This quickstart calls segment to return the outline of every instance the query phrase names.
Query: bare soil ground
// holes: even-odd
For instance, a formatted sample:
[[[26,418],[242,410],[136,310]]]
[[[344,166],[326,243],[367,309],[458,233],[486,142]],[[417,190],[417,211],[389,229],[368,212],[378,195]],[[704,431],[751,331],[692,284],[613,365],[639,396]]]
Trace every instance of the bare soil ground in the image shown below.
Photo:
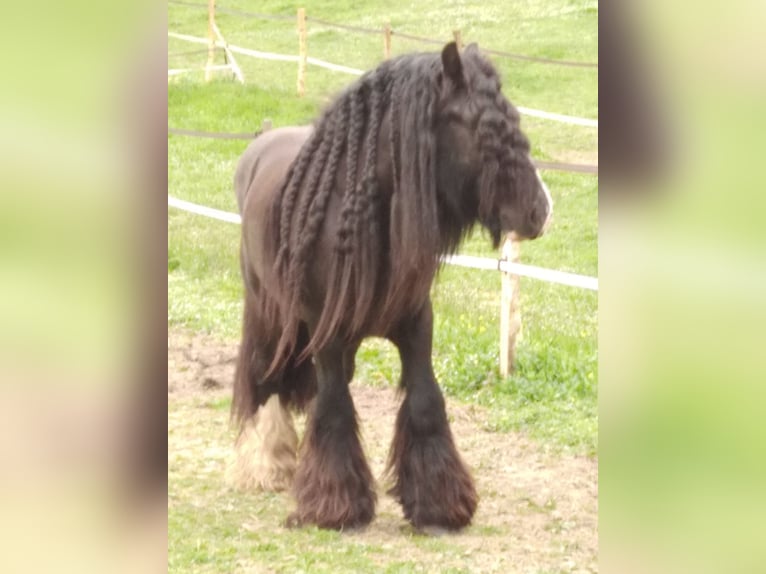
[[[454,436],[466,461],[473,470],[481,500],[472,527],[448,538],[462,549],[463,565],[471,571],[531,572],[597,572],[598,530],[598,471],[596,458],[558,454],[546,451],[545,447],[517,433],[492,433],[482,429],[483,408],[447,399],[447,406]],[[169,455],[172,463],[175,457],[185,457],[197,450],[196,456],[223,457],[231,448],[230,444],[211,444],[194,436],[199,425],[205,424],[206,411],[197,407],[200,401],[221,402],[230,394],[237,346],[173,330],[168,338],[168,389],[170,406],[181,405],[169,419]],[[362,429],[364,447],[375,476],[382,476],[399,401],[393,388],[372,388],[355,381],[351,386]],[[376,519],[363,533],[353,535],[394,550],[407,527],[398,505],[386,494],[384,484],[380,484]],[[428,548],[415,548],[409,559],[421,559],[429,565]],[[438,571],[442,567],[432,562],[427,571]],[[304,421],[298,420],[299,434]],[[258,526],[246,523],[245,529]]]

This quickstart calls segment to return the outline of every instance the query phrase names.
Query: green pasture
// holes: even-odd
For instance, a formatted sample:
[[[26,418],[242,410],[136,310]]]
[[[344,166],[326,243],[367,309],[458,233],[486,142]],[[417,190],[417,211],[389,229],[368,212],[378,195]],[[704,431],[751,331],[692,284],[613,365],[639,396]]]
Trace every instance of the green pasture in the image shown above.
[[[521,278],[523,335],[518,345],[516,370],[508,379],[498,375],[500,282],[499,273],[445,266],[434,285],[435,322],[434,367],[445,393],[463,402],[481,405],[488,412],[484,427],[496,433],[520,432],[549,452],[593,456],[597,454],[598,306],[597,293]],[[395,31],[448,40],[458,27],[465,41],[489,48],[543,57],[590,62],[597,62],[597,3],[585,0],[455,1],[382,2],[338,0],[322,2],[219,0],[218,7],[292,16],[299,5],[305,6],[308,15],[340,23],[379,28],[389,21]],[[306,97],[296,97],[296,64],[238,57],[247,84],[241,85],[224,73],[205,85],[202,72],[171,78],[168,84],[168,127],[223,132],[256,131],[266,117],[276,126],[309,123],[336,91],[355,77],[309,66]],[[168,208],[168,328],[204,333],[224,341],[237,341],[240,331],[242,290],[238,262],[239,227]],[[244,544],[237,524],[222,524],[217,509],[197,505],[197,501],[220,494],[220,477],[212,476],[201,484],[179,468],[171,478],[169,509],[170,571],[233,572],[241,552],[262,552],[264,556],[296,551],[300,561],[277,571],[323,571],[321,558],[313,562],[300,554],[303,542],[332,548],[335,571],[369,570],[371,552],[387,553],[385,548],[366,548],[361,541],[343,543],[336,533],[307,531],[258,540],[258,550]],[[548,171],[543,174],[555,201],[555,223],[545,238],[522,245],[522,262],[592,276],[598,275],[598,182],[595,176]],[[168,193],[179,198],[232,212],[237,211],[231,183],[236,163],[248,141],[207,139],[168,135]],[[493,58],[503,77],[505,94],[517,105],[589,118],[598,116],[597,70]],[[525,117],[522,122],[538,159],[597,163],[597,130]],[[328,61],[367,70],[382,59],[382,37],[354,33],[309,23],[309,55]],[[219,12],[216,22],[231,45],[285,54],[298,53],[295,21],[251,19]],[[371,339],[360,349],[357,360],[356,384],[394,387],[398,381],[399,361],[390,343]],[[168,4],[168,31],[204,37],[207,30],[207,11],[184,5]],[[207,54],[182,54],[205,46],[168,38],[168,68],[202,67]],[[477,230],[460,252],[494,257],[488,237]],[[393,53],[438,49],[393,36]],[[401,555],[387,571],[418,572],[418,564]],[[278,499],[265,497],[258,512],[284,512]],[[204,429],[205,435],[226,437],[230,430],[216,427]],[[449,553],[449,543],[423,541],[418,543]],[[170,416],[184,412],[188,405],[170,401]],[[243,495],[230,495],[235,508]]]

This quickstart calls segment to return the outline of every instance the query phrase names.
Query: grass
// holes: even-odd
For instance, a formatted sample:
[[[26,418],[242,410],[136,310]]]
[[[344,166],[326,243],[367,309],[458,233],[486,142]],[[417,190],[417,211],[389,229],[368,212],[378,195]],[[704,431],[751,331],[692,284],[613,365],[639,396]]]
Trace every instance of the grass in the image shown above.
[[[186,398],[171,400],[169,416],[168,572],[456,572],[559,571],[550,567],[571,559],[573,564],[592,567],[595,549],[592,533],[582,529],[572,534],[572,510],[562,510],[560,502],[567,489],[541,490],[540,478],[533,476],[526,483],[508,482],[486,470],[478,478],[482,498],[476,523],[457,536],[434,538],[417,534],[401,517],[401,511],[389,497],[379,495],[376,523],[363,532],[339,533],[309,528],[290,530],[281,525],[292,504],[286,494],[242,493],[229,489],[222,479],[232,437],[220,399]],[[374,439],[366,442],[366,449],[377,477],[386,444]],[[483,461],[496,459],[493,447],[482,439]],[[588,521],[588,512],[580,516],[583,500],[577,493],[575,511],[577,520]],[[558,474],[583,478],[576,469],[564,466]],[[501,505],[510,523],[494,517]],[[528,526],[541,529],[540,534],[529,534]],[[531,462],[515,458],[516,464],[525,465]],[[591,505],[590,517],[596,513]]]
[[[495,272],[447,267],[440,274],[432,290],[435,309],[434,366],[444,392],[458,400],[483,406],[488,414],[484,428],[497,433],[520,431],[549,451],[591,456],[597,452],[598,306],[596,293],[527,279],[521,280],[523,335],[518,345],[516,371],[505,380],[498,375],[500,276]],[[458,573],[463,562],[456,545],[400,533],[406,539],[393,557],[389,548],[356,538],[312,530],[264,532],[250,521],[282,511],[281,499],[267,496],[253,497],[223,491],[219,476],[201,476],[194,463],[177,453],[170,465],[169,572],[234,572],[251,567],[255,556],[275,571],[362,571],[415,572],[439,564]],[[597,60],[597,3],[583,0],[474,1],[362,2],[331,0],[315,7],[306,2],[307,15],[347,24],[379,28],[388,20],[395,31],[447,39],[459,27],[465,41],[500,50],[539,56],[593,62]],[[255,131],[266,117],[276,126],[309,123],[335,91],[354,78],[310,66],[306,98],[295,97],[295,64],[237,58],[247,81],[244,87],[224,76],[204,85],[201,74],[174,77],[168,84],[168,125],[176,128],[236,132]],[[240,330],[242,289],[238,261],[239,227],[171,209],[168,215],[168,324],[236,342]],[[597,275],[598,181],[593,176],[546,171],[544,176],[556,203],[554,224],[546,238],[522,245],[522,262],[589,275]],[[168,188],[170,195],[228,211],[237,211],[231,183],[235,165],[247,142],[168,136]],[[597,118],[597,71],[497,59],[507,95],[516,104],[570,115]],[[596,162],[597,130],[527,118],[522,119],[536,158]],[[364,70],[375,65],[382,55],[382,37],[352,34],[309,23],[309,55]],[[234,45],[287,54],[296,53],[297,39],[294,22],[255,20],[219,13],[216,20],[226,39]],[[391,344],[372,338],[358,351],[356,379],[368,385],[394,386],[398,378],[399,361]],[[206,35],[206,10],[168,4],[168,30],[199,36]],[[222,0],[218,6],[263,13],[294,15],[297,4],[278,0]],[[207,441],[231,442],[223,417],[228,400],[209,405],[216,416],[196,430]],[[207,55],[173,55],[203,47],[168,38],[169,68],[202,67]],[[486,236],[478,230],[463,246],[462,253],[496,257]],[[393,53],[432,49],[393,35]],[[407,558],[409,547],[437,556],[434,564]],[[188,414],[187,406],[171,403],[171,416]]]

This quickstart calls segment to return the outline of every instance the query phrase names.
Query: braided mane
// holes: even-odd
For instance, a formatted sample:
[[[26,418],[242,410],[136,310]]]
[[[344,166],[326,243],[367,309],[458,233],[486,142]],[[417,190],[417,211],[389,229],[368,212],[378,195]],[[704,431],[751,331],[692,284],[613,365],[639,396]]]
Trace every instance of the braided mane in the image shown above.
[[[506,185],[513,180],[514,153],[530,149],[518,127],[518,114],[501,93],[499,79],[492,65],[470,46],[462,56],[472,64],[464,69],[481,105],[487,105],[477,124],[483,166],[473,214],[457,217],[453,226],[437,191],[437,158],[436,124],[442,77],[442,63],[438,54],[411,54],[384,62],[345,89],[319,118],[311,135],[293,162],[273,207],[269,228],[281,298],[272,312],[278,315],[282,332],[271,370],[279,368],[290,354],[299,331],[301,302],[307,295],[307,273],[324,224],[332,195],[340,199],[340,209],[328,271],[323,310],[302,359],[336,335],[348,340],[372,332],[386,332],[388,317],[401,317],[403,312],[419,308],[427,296],[442,253],[453,251],[477,219],[487,226],[496,244],[500,241],[500,227],[493,209],[498,185]],[[384,193],[379,171],[381,155],[388,157],[391,174]]]

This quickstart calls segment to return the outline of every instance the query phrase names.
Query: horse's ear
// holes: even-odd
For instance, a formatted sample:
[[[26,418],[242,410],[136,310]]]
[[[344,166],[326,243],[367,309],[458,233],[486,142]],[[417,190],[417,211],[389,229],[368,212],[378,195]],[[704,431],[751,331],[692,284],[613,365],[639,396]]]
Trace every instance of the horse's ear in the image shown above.
[[[465,53],[470,54],[477,54],[479,51],[478,44],[475,42],[471,42],[465,49]]]
[[[456,86],[463,86],[465,83],[460,55],[457,46],[455,42],[450,42],[442,49],[441,58],[445,76],[451,80]]]

